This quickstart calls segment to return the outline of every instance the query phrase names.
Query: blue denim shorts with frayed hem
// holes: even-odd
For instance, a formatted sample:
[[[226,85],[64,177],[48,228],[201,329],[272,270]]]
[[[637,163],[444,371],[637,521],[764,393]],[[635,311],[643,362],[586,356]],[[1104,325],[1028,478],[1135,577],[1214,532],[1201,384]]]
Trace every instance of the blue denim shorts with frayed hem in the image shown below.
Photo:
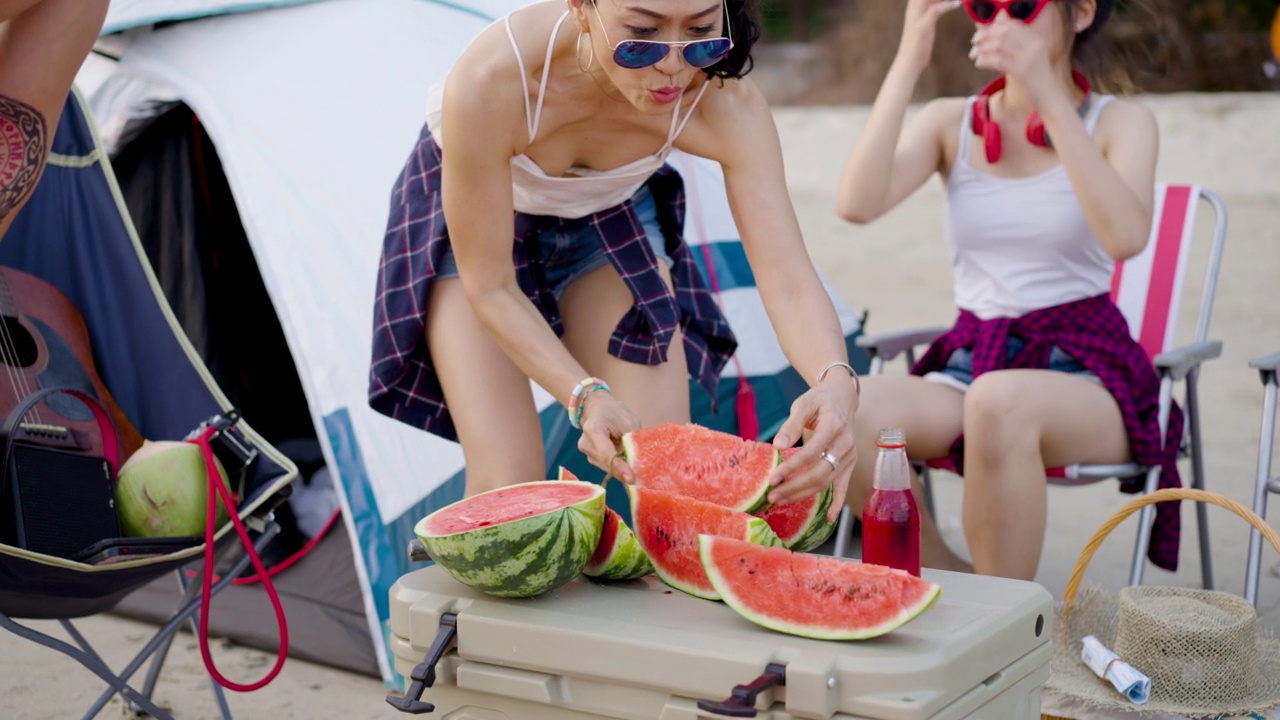
[[[925,379],[947,385],[965,393],[973,381],[973,352],[967,348],[959,348],[951,354],[944,369],[924,375]],[[1088,370],[1070,355],[1054,345],[1050,352],[1048,370],[1075,375],[1098,382],[1097,376]],[[1006,359],[1011,361],[1026,344],[1019,338],[1009,337],[1006,347]]]
[[[597,232],[584,220],[580,222],[567,221],[540,234],[537,239],[542,258],[548,285],[558,301],[568,286],[578,279],[610,262]],[[641,187],[633,198],[635,209],[655,256],[670,269],[673,259],[666,253],[664,236],[658,221],[655,201],[647,185]],[[452,248],[448,247],[437,269],[437,279],[458,277],[458,269]]]

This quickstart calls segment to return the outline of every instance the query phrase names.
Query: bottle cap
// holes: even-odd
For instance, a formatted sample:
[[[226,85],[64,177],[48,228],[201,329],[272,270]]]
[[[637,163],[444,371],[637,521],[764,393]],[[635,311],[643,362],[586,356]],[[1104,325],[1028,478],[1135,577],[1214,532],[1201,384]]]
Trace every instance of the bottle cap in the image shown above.
[[[905,448],[906,444],[904,430],[897,428],[886,428],[880,430],[877,443],[877,447],[888,449],[896,449]]]

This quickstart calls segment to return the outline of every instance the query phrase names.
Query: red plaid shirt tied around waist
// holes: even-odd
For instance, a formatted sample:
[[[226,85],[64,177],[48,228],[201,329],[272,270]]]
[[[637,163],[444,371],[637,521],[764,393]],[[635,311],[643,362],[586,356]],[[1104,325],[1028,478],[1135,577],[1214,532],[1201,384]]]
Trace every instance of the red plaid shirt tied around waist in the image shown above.
[[[1165,439],[1161,441],[1158,422],[1160,381],[1149,356],[1131,336],[1126,321],[1107,295],[1101,295],[1038,310],[1019,317],[981,320],[969,311],[962,310],[954,327],[932,344],[910,372],[919,375],[943,369],[954,350],[968,347],[973,355],[973,377],[999,369],[1040,369],[1048,367],[1051,348],[1057,346],[1098,377],[1118,404],[1135,461],[1145,466],[1161,466],[1159,488],[1181,486],[1176,462],[1183,431],[1183,415],[1176,404],[1172,405]],[[1180,537],[1179,504],[1175,502],[1157,503],[1148,557],[1155,565],[1176,572]],[[963,472],[964,435],[951,446],[950,458],[959,472]],[[1120,490],[1131,493],[1142,491],[1146,476],[1123,479]],[[1006,343],[1011,335],[1026,342],[1019,354],[1006,361]]]
[[[736,341],[682,236],[685,197],[681,177],[665,165],[646,182],[655,201],[667,251],[672,259],[673,294],[667,287],[632,200],[579,220],[515,213],[513,257],[518,283],[557,334],[564,334],[558,304],[547,283],[537,240],[542,232],[563,223],[589,224],[598,234],[609,259],[632,293],[636,302],[618,323],[609,340],[608,352],[620,359],[653,366],[666,361],[675,330],[681,329],[690,377],[711,395],[714,408],[720,372],[736,349]],[[372,353],[369,380],[369,405],[379,412],[453,441],[458,437],[430,358],[425,332],[427,300],[449,241],[441,199],[441,149],[424,125],[416,147],[394,185],[375,295]]]

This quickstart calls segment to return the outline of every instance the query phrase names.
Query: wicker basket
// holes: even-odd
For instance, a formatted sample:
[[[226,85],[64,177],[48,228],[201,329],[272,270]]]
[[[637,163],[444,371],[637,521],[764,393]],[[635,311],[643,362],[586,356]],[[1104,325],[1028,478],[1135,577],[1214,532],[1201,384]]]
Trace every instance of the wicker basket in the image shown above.
[[[1233,512],[1248,522],[1261,533],[1276,550],[1280,553],[1280,534],[1249,508],[1223,495],[1196,489],[1169,488],[1136,497],[1120,508],[1111,518],[1104,522],[1085,545],[1068,580],[1063,599],[1063,607],[1068,606],[1074,602],[1085,572],[1093,556],[1113,529],[1135,512],[1148,505],[1164,501],[1181,500],[1191,500],[1217,505]],[[1075,720],[1041,713],[1041,720]]]

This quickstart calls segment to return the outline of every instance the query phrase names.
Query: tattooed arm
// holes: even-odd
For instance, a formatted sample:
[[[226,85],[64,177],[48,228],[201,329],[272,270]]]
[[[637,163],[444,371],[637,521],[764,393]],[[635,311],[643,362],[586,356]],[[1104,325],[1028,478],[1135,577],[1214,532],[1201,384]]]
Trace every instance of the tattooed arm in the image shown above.
[[[102,28],[108,0],[0,0],[0,239],[4,235],[17,212],[27,200],[39,179],[48,155],[51,137],[74,78]]]

